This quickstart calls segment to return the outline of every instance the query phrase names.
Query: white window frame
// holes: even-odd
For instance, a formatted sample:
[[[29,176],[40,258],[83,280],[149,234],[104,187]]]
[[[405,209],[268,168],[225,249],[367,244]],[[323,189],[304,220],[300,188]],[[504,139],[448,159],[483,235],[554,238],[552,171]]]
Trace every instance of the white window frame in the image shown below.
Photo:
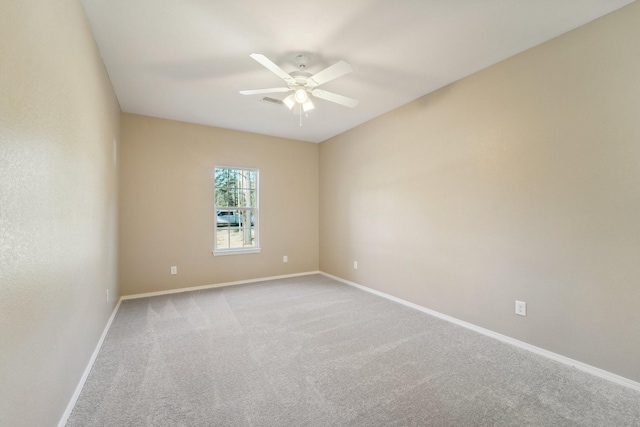
[[[213,222],[214,230],[213,243],[214,247],[213,252],[214,256],[258,253],[262,251],[259,244],[259,184],[260,178],[259,169],[255,168],[228,166],[215,166],[214,170],[213,185],[213,205],[214,209],[213,214],[214,217]],[[255,199],[255,207],[247,206],[237,206],[233,207],[227,206],[217,206],[216,201],[216,185],[215,181],[216,173],[220,169],[225,169],[245,171],[249,171],[254,172],[256,176]],[[253,225],[254,233],[254,245],[250,247],[230,248],[217,248],[218,222],[217,211],[246,210],[253,212],[254,221]]]

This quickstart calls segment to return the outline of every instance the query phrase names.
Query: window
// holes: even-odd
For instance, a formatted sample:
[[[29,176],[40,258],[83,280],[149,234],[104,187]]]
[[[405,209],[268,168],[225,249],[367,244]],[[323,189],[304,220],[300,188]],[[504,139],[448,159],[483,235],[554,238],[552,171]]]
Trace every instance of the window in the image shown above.
[[[243,168],[215,167],[214,195],[214,209],[215,215],[214,220],[215,232],[214,255],[221,255],[252,252],[259,252],[258,225],[259,221],[258,208],[258,170]]]

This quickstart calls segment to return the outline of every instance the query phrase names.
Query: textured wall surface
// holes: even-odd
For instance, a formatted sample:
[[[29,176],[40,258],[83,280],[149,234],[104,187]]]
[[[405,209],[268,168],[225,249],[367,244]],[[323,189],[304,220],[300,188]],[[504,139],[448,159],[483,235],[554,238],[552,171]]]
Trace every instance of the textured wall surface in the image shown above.
[[[640,285],[640,164],[640,24],[640,6],[637,2],[592,23],[489,68],[321,144],[320,151],[320,266],[321,270],[640,382]],[[514,316],[515,299],[528,303],[528,317]],[[360,262],[357,270],[353,269],[353,260]]]
[[[117,297],[117,175],[114,149],[119,133],[119,108],[79,3],[75,0],[48,2],[34,0],[1,1],[0,6],[0,180],[0,426],[48,426],[57,424],[71,398],[112,311]],[[111,302],[106,302],[106,289],[111,291]]]
[[[120,180],[120,287],[123,295],[150,292],[318,270],[318,145],[253,134],[128,114],[123,113]],[[213,176],[215,166],[230,166],[256,168],[260,170],[260,253],[223,256],[212,256],[214,231]],[[170,275],[170,266],[178,266],[178,275]],[[283,263],[283,255],[288,255],[288,263]]]

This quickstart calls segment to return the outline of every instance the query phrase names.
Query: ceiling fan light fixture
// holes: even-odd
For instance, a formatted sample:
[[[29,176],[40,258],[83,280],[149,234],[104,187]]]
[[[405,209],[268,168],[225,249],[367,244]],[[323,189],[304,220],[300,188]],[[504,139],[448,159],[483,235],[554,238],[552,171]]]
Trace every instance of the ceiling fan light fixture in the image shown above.
[[[308,100],[302,104],[302,107],[305,113],[306,112],[314,109],[315,107],[313,103],[310,99],[306,99]]]
[[[292,94],[283,99],[283,102],[287,108],[292,109],[296,103],[295,97],[294,94]]]
[[[299,88],[294,91],[295,101],[301,104],[303,104],[308,100],[308,96],[306,90],[302,88]]]

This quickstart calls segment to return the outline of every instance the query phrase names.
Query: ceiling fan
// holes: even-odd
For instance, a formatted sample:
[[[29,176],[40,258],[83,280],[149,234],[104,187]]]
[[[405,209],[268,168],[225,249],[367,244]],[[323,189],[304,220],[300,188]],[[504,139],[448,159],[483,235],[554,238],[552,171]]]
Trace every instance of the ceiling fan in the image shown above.
[[[317,87],[353,71],[351,65],[344,61],[340,61],[313,75],[305,70],[309,60],[308,56],[302,54],[295,57],[298,70],[288,73],[283,70],[277,65],[262,54],[253,53],[251,57],[285,81],[288,86],[263,89],[249,90],[240,90],[241,94],[248,95],[284,92],[294,92],[281,101],[296,114],[301,114],[315,108],[309,95],[351,108],[357,107],[359,101],[348,97],[323,90]]]

